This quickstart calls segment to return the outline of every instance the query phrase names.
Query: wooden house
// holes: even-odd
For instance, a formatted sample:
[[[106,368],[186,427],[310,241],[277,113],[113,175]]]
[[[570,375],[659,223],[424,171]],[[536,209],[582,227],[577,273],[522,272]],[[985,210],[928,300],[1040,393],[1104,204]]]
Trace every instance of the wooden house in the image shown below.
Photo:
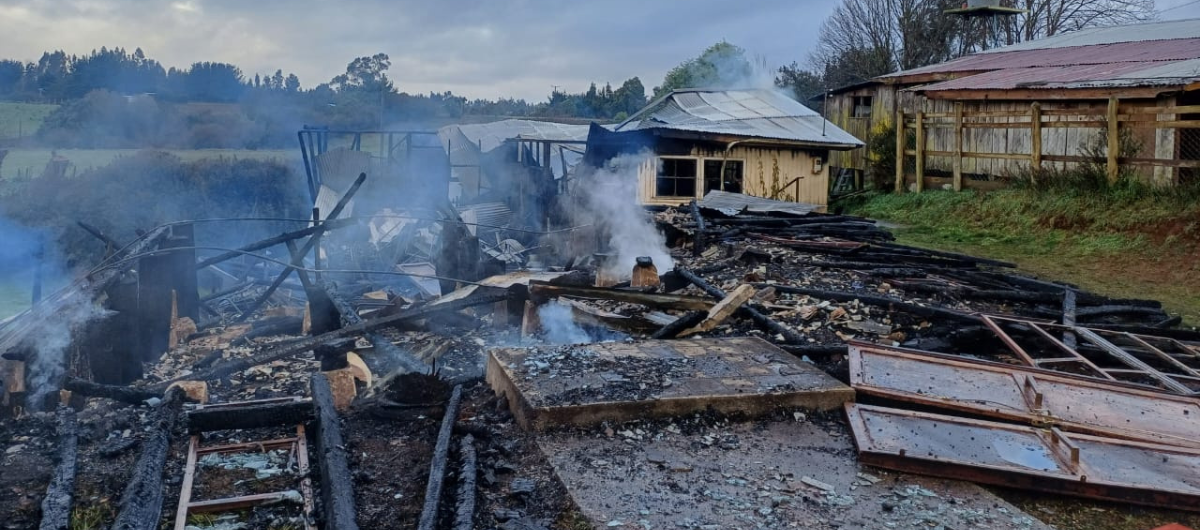
[[[921,188],[932,186],[988,188],[1003,184],[1007,178],[1027,173],[1026,169],[1068,168],[1101,155],[1111,177],[1127,170],[1157,184],[1170,184],[1200,176],[1200,57],[1200,18],[1081,30],[982,52],[926,67],[893,73],[830,92],[825,116],[850,133],[866,140],[899,124],[903,133],[898,187]],[[863,172],[871,163],[869,149],[833,154],[830,166]]]
[[[863,145],[861,141],[801,104],[773,90],[684,89],[674,91],[660,98],[612,129],[593,124],[588,137],[585,162],[593,167],[601,167],[621,154],[643,153],[638,171],[638,201],[645,205],[677,205],[701,198],[709,191],[716,190],[822,206],[827,204],[829,191],[829,169],[826,163],[830,152],[856,149]]]

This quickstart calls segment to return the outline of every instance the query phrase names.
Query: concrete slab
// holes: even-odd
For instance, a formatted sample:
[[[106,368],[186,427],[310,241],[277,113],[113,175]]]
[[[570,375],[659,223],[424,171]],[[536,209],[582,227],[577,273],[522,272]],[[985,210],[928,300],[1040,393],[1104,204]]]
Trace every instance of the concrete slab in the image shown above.
[[[860,465],[846,427],[838,421],[816,423],[806,421],[719,424],[697,427],[684,425],[623,425],[606,431],[542,433],[538,443],[581,511],[596,528],[637,529],[719,529],[798,528],[849,529],[928,528],[1049,530],[1044,524],[978,486],[969,483],[896,473]]]
[[[752,337],[733,338],[605,343],[531,348],[493,349],[488,354],[487,379],[496,393],[506,395],[517,422],[526,429],[541,430],[556,426],[584,426],[641,419],[685,416],[704,409],[753,419],[783,407],[790,409],[835,410],[854,398],[853,390],[808,363],[803,362],[763,340]]]

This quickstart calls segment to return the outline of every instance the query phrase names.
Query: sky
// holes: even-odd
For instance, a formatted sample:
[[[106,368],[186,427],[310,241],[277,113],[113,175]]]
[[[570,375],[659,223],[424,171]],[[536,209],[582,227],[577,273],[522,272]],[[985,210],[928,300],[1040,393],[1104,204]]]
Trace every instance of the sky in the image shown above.
[[[356,57],[383,52],[391,57],[390,76],[400,90],[412,93],[449,90],[471,98],[515,97],[540,102],[556,86],[567,92],[583,92],[591,82],[619,84],[632,76],[640,77],[648,92],[661,81],[666,71],[721,39],[740,46],[772,67],[797,61],[804,63],[816,41],[820,26],[839,0],[676,0],[608,0],[604,1],[538,0],[470,1],[459,0],[0,0],[0,56],[34,62],[44,50],[62,49],[70,54],[85,54],[100,47],[142,48],[146,55],[167,66],[186,67],[197,60],[234,63],[247,74],[295,73],[306,88],[328,81]],[[1162,20],[1200,17],[1200,0],[1158,0]]]

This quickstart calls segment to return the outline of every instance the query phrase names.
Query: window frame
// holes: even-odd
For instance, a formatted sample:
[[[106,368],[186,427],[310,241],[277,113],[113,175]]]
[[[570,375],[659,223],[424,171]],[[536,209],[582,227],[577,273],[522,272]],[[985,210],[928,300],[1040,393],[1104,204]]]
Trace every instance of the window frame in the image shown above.
[[[666,199],[679,198],[696,198],[696,189],[703,189],[703,158],[691,156],[657,156],[655,167],[654,184],[654,192],[653,197]],[[689,177],[669,176],[662,176],[661,171],[663,164],[666,160],[689,160],[695,163],[694,175],[689,178],[693,178],[693,191],[692,195],[665,195],[659,193],[659,179],[668,178],[676,181],[686,179]],[[674,189],[678,189],[677,182]]]
[[[702,193],[707,193],[706,187],[708,178],[705,166],[710,161],[718,163],[725,162],[725,163],[736,162],[740,164],[741,170],[740,180],[741,182],[741,190],[735,193],[745,193],[746,160],[741,158],[707,157],[709,158],[702,158],[700,179],[701,185],[700,189]],[[720,180],[721,184],[720,191],[725,191],[724,186],[725,180],[724,175],[720,175]]]

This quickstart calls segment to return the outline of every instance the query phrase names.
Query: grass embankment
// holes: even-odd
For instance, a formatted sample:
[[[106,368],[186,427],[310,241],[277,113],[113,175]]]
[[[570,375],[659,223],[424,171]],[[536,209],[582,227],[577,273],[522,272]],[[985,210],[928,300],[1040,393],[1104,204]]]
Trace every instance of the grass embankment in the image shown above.
[[[1046,278],[1067,282],[1108,296],[1159,299],[1169,313],[1182,315],[1187,325],[1200,325],[1200,193],[1184,189],[1159,191],[1132,187],[1112,189],[1042,189],[1015,188],[986,193],[937,191],[918,194],[882,194],[859,199],[846,206],[848,212],[898,224],[895,233],[901,243],[966,253],[1015,262],[1020,268]]]
[[[47,116],[57,109],[59,105],[4,102],[0,102],[0,139],[6,139],[33,136]]]
[[[54,153],[66,158],[78,172],[107,165],[117,158],[137,154],[141,149],[34,149],[16,148],[11,150],[7,156],[0,164],[0,180],[15,179],[20,175],[29,174],[31,178],[40,175]],[[195,149],[191,150],[159,149],[150,150],[167,152],[179,157],[184,163],[209,158],[229,158],[267,160],[277,160],[283,162],[299,161],[300,155],[298,150]]]

